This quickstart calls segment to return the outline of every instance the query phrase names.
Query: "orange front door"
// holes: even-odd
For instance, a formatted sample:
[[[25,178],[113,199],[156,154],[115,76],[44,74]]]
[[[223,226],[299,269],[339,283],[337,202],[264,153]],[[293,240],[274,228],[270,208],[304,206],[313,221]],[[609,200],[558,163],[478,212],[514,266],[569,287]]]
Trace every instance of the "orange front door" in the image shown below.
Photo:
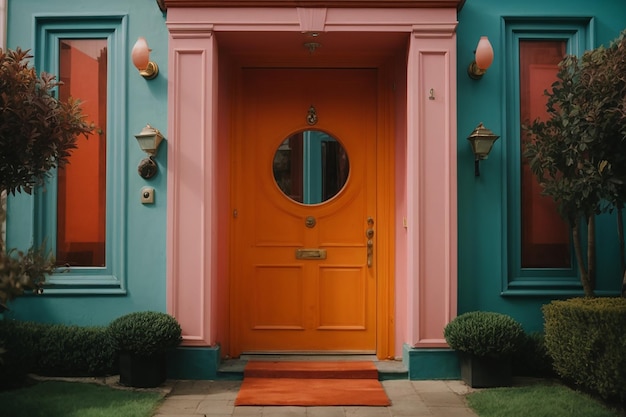
[[[243,68],[242,73],[233,155],[234,166],[231,324],[231,355],[249,352],[345,352],[374,353],[376,349],[377,296],[376,291],[376,195],[377,69],[287,69]]]

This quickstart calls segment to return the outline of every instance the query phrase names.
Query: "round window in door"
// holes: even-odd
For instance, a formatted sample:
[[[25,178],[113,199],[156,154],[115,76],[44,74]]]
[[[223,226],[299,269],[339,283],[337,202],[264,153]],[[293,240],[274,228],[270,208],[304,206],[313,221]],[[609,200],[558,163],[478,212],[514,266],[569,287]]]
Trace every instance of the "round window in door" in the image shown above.
[[[308,205],[323,203],[337,195],[345,186],[349,172],[349,163],[348,156],[344,148],[338,140],[327,133],[319,130],[303,130],[288,137],[280,144],[274,156],[273,165],[273,172],[276,183],[282,192],[293,201]]]

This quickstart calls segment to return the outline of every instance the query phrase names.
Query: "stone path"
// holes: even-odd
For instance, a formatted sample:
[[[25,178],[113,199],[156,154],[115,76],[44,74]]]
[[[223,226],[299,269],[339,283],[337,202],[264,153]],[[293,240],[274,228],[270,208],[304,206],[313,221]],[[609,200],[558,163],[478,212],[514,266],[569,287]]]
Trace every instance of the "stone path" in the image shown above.
[[[392,403],[389,407],[370,407],[348,406],[319,407],[233,406],[242,381],[168,381],[171,390],[158,410],[154,417],[186,417],[195,416],[220,417],[410,417],[478,417],[475,413],[468,408],[464,396],[472,390],[461,381],[411,381],[402,379],[381,381]]]

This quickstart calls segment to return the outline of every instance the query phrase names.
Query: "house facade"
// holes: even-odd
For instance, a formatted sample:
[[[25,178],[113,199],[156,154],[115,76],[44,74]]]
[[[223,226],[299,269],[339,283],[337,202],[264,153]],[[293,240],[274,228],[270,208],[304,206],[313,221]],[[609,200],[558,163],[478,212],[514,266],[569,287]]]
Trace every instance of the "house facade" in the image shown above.
[[[522,124],[545,113],[543,92],[554,81],[558,62],[566,53],[577,54],[615,39],[626,23],[626,4],[613,0],[506,3],[489,0],[234,0],[92,1],[8,0],[0,3],[6,22],[5,47],[31,49],[37,69],[57,74],[64,83],[57,93],[81,98],[87,117],[95,123],[95,133],[80,143],[70,165],[33,194],[8,199],[7,246],[25,248],[46,240],[56,256],[60,271],[49,279],[43,296],[27,296],[13,302],[9,318],[100,326],[129,311],[166,310],[182,324],[184,344],[173,356],[172,378],[213,378],[221,360],[247,353],[368,353],[382,359],[403,359],[412,379],[457,378],[457,360],[443,339],[443,328],[455,315],[472,310],[498,311],[516,317],[528,331],[542,330],[541,306],[552,299],[582,295],[567,232],[533,182],[522,156]],[[599,263],[598,295],[619,294],[621,283],[613,217],[599,218]],[[500,137],[475,174],[475,157],[466,139],[480,123]],[[469,77],[468,70],[481,35],[490,38],[495,60],[480,80]],[[146,39],[159,75],[146,79],[133,66],[132,49],[139,36]],[[136,142],[148,124],[166,137],[149,161]]]

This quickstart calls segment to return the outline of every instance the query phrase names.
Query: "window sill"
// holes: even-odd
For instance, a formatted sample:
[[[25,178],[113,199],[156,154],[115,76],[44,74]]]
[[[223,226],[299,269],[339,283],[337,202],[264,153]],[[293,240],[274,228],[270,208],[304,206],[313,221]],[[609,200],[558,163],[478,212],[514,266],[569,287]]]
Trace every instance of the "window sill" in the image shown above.
[[[96,294],[100,295],[105,294],[125,295],[127,292],[123,283],[118,277],[111,275],[100,275],[96,276],[82,275],[84,276],[75,275],[70,277],[53,276],[48,278],[43,286],[44,294],[62,295],[65,294],[70,295],[77,294]]]
[[[503,297],[580,297],[584,296],[584,292],[579,280],[558,280],[552,279],[550,280],[519,280],[508,282],[500,294]],[[620,291],[602,290],[594,290],[596,296],[620,296]]]

